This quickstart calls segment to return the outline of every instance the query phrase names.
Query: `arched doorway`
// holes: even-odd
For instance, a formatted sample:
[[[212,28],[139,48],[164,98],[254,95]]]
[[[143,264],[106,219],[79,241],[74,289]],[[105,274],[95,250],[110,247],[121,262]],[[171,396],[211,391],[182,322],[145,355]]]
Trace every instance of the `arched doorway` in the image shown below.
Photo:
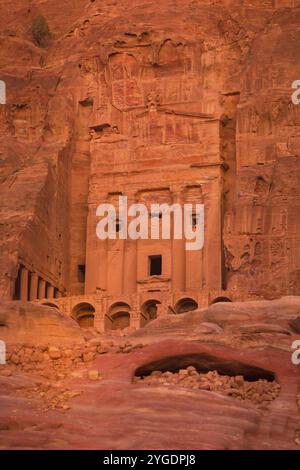
[[[147,324],[151,321],[157,318],[157,305],[162,303],[161,302],[157,300],[152,299],[145,302],[144,303],[141,308],[141,327],[145,326]]]
[[[55,304],[50,302],[46,302],[41,304],[44,306],[48,306],[49,307],[56,308],[58,311],[59,309],[58,305]]]
[[[72,318],[76,320],[80,327],[85,328],[93,327],[94,325],[95,309],[91,304],[84,302],[75,306],[72,311]]]
[[[212,305],[217,303],[228,302],[226,303],[231,302],[233,301],[229,298],[224,296],[221,296],[216,298],[211,302],[211,306]]]
[[[110,307],[108,313],[105,318],[105,330],[122,330],[130,326],[130,314],[131,308],[127,303],[123,302],[117,302]]]
[[[198,304],[197,303],[194,299],[190,298],[183,298],[177,302],[175,306],[175,310],[177,314],[180,314],[195,310],[198,308]]]

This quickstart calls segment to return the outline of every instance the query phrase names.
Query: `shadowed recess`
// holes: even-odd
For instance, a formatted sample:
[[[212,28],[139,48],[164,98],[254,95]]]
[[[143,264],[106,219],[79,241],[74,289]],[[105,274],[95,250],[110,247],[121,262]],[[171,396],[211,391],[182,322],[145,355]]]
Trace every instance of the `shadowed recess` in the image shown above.
[[[82,302],[74,307],[72,313],[72,318],[76,320],[80,327],[85,328],[92,327],[94,326],[95,308],[90,304],[86,302]]]
[[[203,353],[199,353],[197,354],[189,354],[164,357],[156,361],[151,362],[140,367],[135,372],[134,376],[142,377],[150,375],[153,371],[172,372],[177,372],[181,369],[185,369],[189,366],[194,366],[198,372],[205,373],[212,371],[216,371],[221,375],[226,375],[231,376],[242,375],[246,381],[256,381],[260,379],[264,379],[268,381],[272,381],[276,378],[273,372],[248,364],[237,361],[225,359]]]

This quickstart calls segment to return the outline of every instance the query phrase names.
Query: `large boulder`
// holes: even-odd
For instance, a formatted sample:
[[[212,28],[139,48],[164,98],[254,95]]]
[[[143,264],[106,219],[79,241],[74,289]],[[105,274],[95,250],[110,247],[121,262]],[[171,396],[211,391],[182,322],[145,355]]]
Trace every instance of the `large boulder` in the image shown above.
[[[80,328],[74,320],[64,315],[54,308],[47,306],[36,305],[30,302],[10,301],[2,301],[0,304],[0,339],[5,341],[7,345],[12,344],[28,344],[32,346],[57,345],[63,346],[77,343],[83,343],[84,341]]]
[[[279,325],[283,325],[289,328],[289,322],[299,316],[300,308],[300,296],[288,296],[272,301],[254,301],[230,303],[218,303],[211,306],[203,313],[203,321],[214,322],[221,326],[238,324],[261,323],[270,323]]]

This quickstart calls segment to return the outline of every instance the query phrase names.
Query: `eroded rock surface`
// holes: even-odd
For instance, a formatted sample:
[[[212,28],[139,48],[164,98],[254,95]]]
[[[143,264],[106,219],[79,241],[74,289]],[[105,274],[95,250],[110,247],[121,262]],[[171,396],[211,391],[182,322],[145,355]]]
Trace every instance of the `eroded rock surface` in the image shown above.
[[[14,301],[2,301],[0,304],[0,319],[1,339],[9,345],[16,344],[16,345],[25,344],[32,346],[37,346],[44,347],[48,345],[57,345],[64,346],[84,343],[83,334],[77,323],[72,319],[67,317],[53,308],[49,307]]]
[[[299,337],[286,325],[299,315],[299,298],[286,298],[278,301],[211,306],[208,310],[182,314],[178,316],[166,315],[126,338],[107,339],[103,336],[96,336],[75,349],[55,346],[42,362],[22,360],[17,364],[10,362],[0,368],[0,448],[20,448],[147,449],[299,449],[300,415],[299,401],[300,385],[299,367],[291,363],[291,343]],[[222,320],[222,328],[213,328],[209,334],[201,329],[202,321],[206,324],[208,317],[218,323]],[[255,330],[243,332],[245,310],[249,316],[248,325],[255,325]],[[190,321],[192,313],[194,327],[199,324],[199,331],[191,336]],[[264,315],[263,329],[257,322],[260,315]],[[148,377],[145,382],[140,379],[136,382],[135,376]],[[93,353],[86,363],[85,353]],[[153,381],[155,386],[148,386],[146,381]]]
[[[103,1],[78,0],[66,1],[64,5],[67,14],[57,14],[57,0],[31,1],[29,9],[21,0],[15,1],[13,11],[8,0],[1,2],[0,21],[1,32],[0,77],[7,84],[7,104],[0,107],[1,177],[1,266],[0,289],[3,298],[12,299],[20,264],[37,272],[62,293],[83,294],[84,286],[77,276],[77,265],[83,265],[87,251],[88,292],[92,292],[108,283],[112,292],[121,282],[116,271],[105,280],[95,272],[95,224],[87,225],[87,217],[94,221],[96,205],[106,199],[112,187],[117,191],[150,191],[157,190],[156,198],[176,197],[180,183],[184,188],[183,197],[194,197],[196,191],[188,186],[198,184],[197,198],[207,204],[207,255],[214,263],[198,259],[184,281],[192,289],[220,289],[225,286],[229,290],[272,298],[290,294],[298,295],[300,286],[299,227],[299,125],[300,107],[291,103],[291,83],[300,77],[300,66],[298,62],[300,7],[294,0],[276,1],[245,0],[242,4],[234,0],[184,0],[177,2],[165,0],[158,5],[137,0]],[[44,48],[31,34],[33,21],[40,15],[47,21],[51,36]],[[136,288],[136,282],[125,269],[123,276],[130,292]],[[220,200],[224,200],[223,227],[219,226]],[[169,194],[163,194],[161,180],[172,187]],[[173,280],[183,287],[180,276],[173,273]]]
[[[7,343],[7,365],[0,366],[0,448],[233,449],[300,449],[299,367],[291,364],[291,345],[299,336],[300,300],[300,268],[300,170],[300,107],[291,103],[291,83],[300,77],[299,0],[243,0],[166,0],[160,2],[133,0],[66,0],[63,7],[68,14],[59,13],[57,0],[23,2],[3,0],[0,7],[0,79],[6,82],[7,103],[0,107],[0,185],[1,191],[0,270],[0,335]],[[96,239],[96,206],[124,191],[131,200],[171,202],[189,200],[204,202],[207,213],[204,252],[183,254],[180,243],[165,247],[163,265],[170,268],[162,277],[147,278],[147,256],[139,265],[135,244],[114,245],[114,250],[101,250]],[[43,299],[61,295],[67,314],[72,314],[70,296],[96,295],[103,300],[111,294],[117,305],[124,293],[133,297],[131,306],[123,303],[117,326],[124,326],[124,337],[101,335],[93,328],[83,334],[75,322],[51,308],[5,301],[12,298]],[[180,315],[166,315],[169,298],[188,291],[202,295],[206,306],[211,293],[229,291],[238,297],[286,298],[276,301],[219,304]],[[213,379],[206,390],[167,384],[151,387],[132,381],[138,370],[173,372],[194,366]],[[259,405],[222,393],[235,376],[241,383],[266,380],[279,384],[271,400],[264,400]],[[138,316],[151,291],[164,293],[157,303],[161,316],[129,336],[129,309],[140,327]],[[51,35],[41,42],[29,32],[38,14],[47,21]],[[156,304],[149,304],[143,320],[152,320]],[[95,311],[95,324],[107,314],[105,309]],[[186,310],[184,303],[176,313]],[[140,304],[140,291],[145,297]]]

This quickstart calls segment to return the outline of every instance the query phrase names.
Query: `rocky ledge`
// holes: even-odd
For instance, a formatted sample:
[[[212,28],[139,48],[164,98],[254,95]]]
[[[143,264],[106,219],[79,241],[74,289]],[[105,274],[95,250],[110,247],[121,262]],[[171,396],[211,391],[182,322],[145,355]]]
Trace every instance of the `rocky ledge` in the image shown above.
[[[300,310],[300,298],[290,297],[276,301],[213,305],[205,310],[176,315],[163,315],[145,327],[124,338],[120,337],[111,338],[97,332],[87,335],[79,329],[75,322],[64,323],[64,337],[69,334],[69,343],[52,344],[44,331],[43,344],[29,344],[32,337],[29,327],[22,332],[22,343],[16,344],[13,322],[7,332],[8,364],[0,368],[0,449],[244,449],[300,449],[300,379],[299,366],[291,364],[292,344],[299,336],[295,328]],[[51,319],[52,324],[59,323],[59,314],[48,308],[40,307],[41,314],[34,317],[36,332]],[[32,308],[23,304],[22,309]]]

